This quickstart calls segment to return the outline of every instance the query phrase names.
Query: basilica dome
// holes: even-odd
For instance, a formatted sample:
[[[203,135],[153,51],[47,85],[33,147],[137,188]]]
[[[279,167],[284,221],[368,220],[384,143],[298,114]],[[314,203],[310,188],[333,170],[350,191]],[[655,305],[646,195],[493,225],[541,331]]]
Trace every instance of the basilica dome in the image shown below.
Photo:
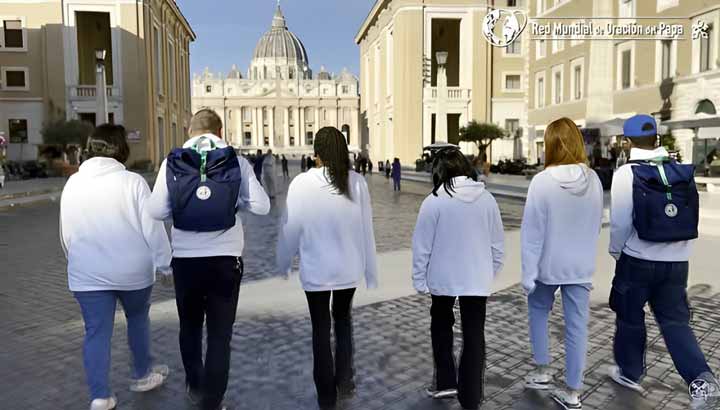
[[[304,46],[295,34],[288,30],[284,16],[278,3],[278,5],[274,15],[271,28],[259,40],[254,51],[253,60],[275,60],[275,64],[284,64],[304,67],[308,67],[308,57]]]

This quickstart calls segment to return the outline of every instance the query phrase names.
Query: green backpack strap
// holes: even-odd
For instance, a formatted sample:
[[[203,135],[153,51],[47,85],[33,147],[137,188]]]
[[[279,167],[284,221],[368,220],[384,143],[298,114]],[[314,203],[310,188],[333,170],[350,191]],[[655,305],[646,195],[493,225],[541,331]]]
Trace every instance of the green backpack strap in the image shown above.
[[[200,174],[201,178],[201,182],[205,182],[207,177],[206,173],[207,161],[207,153],[209,150],[201,150],[200,146],[202,142],[208,141],[210,145],[210,150],[216,149],[217,147],[215,143],[212,139],[208,137],[203,136],[199,137],[191,147],[191,148],[200,155],[201,159]]]
[[[661,178],[666,189],[666,194],[668,201],[672,201],[672,186],[669,182],[664,168],[664,163],[666,158],[657,158],[648,161],[658,169]]]

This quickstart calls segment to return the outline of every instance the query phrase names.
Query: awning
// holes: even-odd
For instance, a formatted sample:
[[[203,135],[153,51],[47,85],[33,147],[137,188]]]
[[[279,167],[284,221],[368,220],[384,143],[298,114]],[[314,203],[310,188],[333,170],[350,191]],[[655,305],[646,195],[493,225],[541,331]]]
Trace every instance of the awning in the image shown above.
[[[609,137],[620,136],[624,135],[623,126],[626,119],[620,118],[615,118],[610,120],[602,122],[596,123],[588,123],[585,128],[596,128],[600,130],[600,135],[604,137]],[[658,124],[658,134],[662,135],[668,133],[668,127],[665,126],[666,122],[662,124]]]
[[[720,138],[720,126],[715,127],[702,127],[697,130],[697,139],[716,139]]]
[[[664,121],[663,124],[672,130],[677,129],[689,129],[712,128],[720,127],[720,116],[704,116],[697,118],[691,119],[687,119]]]

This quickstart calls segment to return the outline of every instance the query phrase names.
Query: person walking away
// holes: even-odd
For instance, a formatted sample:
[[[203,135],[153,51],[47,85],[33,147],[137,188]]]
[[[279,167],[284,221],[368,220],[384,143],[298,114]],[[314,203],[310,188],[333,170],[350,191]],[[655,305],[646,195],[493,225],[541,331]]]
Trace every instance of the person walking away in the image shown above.
[[[685,382],[692,387],[704,386],[714,395],[720,395],[718,384],[689,324],[691,316],[687,292],[689,265],[692,243],[698,236],[698,223],[699,201],[694,179],[694,167],[671,161],[665,148],[656,148],[657,128],[655,120],[649,115],[635,115],[624,122],[624,136],[630,140],[630,162],[616,171],[612,184],[611,194],[610,253],[617,261],[609,303],[611,308],[617,315],[614,348],[615,365],[608,368],[610,378],[620,385],[638,391],[643,391],[641,384],[645,371],[646,332],[643,307],[649,303],[676,368]],[[719,397],[713,397],[711,404],[702,395],[692,398],[692,408],[717,408]]]
[[[399,193],[401,186],[400,187],[401,175],[401,166],[399,158],[395,157],[393,162],[391,171],[391,175],[393,180],[394,191],[398,191]]]
[[[301,172],[303,173],[305,172],[307,168],[307,164],[305,155],[303,154],[301,157],[300,163],[301,167]]]
[[[363,155],[363,156],[360,157],[360,165],[362,174],[364,177],[367,173],[368,165],[368,158]]]
[[[262,176],[265,157],[262,152],[262,150],[258,149],[253,164],[253,168],[256,179],[260,182],[261,186],[263,182]]]
[[[179,343],[186,376],[186,389],[190,400],[205,410],[227,409],[221,404],[227,387],[233,325],[237,309],[239,288],[243,274],[242,251],[245,243],[239,211],[248,211],[257,215],[266,215],[270,209],[270,202],[254,173],[253,168],[245,158],[237,157],[233,149],[222,138],[222,120],[213,110],[205,109],[193,115],[190,125],[191,138],[181,148],[173,150],[162,164],[148,207],[149,214],[156,220],[172,220],[173,268],[176,300],[180,324]],[[207,323],[207,350],[203,361],[203,322]]]
[[[368,159],[368,171],[371,176],[373,172],[373,164],[371,159],[369,157]]]
[[[545,170],[535,176],[530,184],[521,227],[522,268],[523,272],[522,284],[528,295],[529,332],[535,367],[526,377],[525,384],[527,388],[545,390],[550,388],[553,380],[550,370],[548,319],[553,306],[556,292],[561,291],[565,323],[565,343],[566,353],[565,388],[555,388],[550,396],[567,410],[582,409],[580,397],[586,360],[590,295],[597,257],[596,250],[602,224],[603,204],[603,189],[599,177],[588,166],[582,135],[573,121],[567,118],[561,118],[549,124],[545,131],[544,143],[546,163]]]
[[[130,391],[141,392],[152,390],[163,384],[169,372],[166,365],[154,366],[151,348],[149,309],[152,290],[156,275],[170,275],[171,249],[163,224],[150,218],[143,209],[150,196],[150,190],[146,182],[140,175],[127,171],[123,164],[128,159],[129,153],[125,129],[118,125],[103,124],[97,127],[87,141],[87,159],[69,179],[63,190],[60,203],[60,217],[61,245],[67,259],[68,285],[80,306],[85,327],[85,336],[83,344],[83,360],[91,401],[90,410],[108,410],[116,408],[117,400],[112,393],[109,377],[111,365],[111,343],[117,301],[121,303],[127,322],[127,337],[132,359]]]
[[[335,409],[338,392],[343,396],[351,396],[355,390],[353,359],[353,345],[351,309],[353,296],[363,277],[369,290],[377,287],[377,265],[370,196],[365,178],[350,169],[349,155],[344,135],[334,127],[325,127],[318,131],[313,145],[318,167],[296,177],[290,184],[287,196],[287,207],[282,219],[276,253],[278,269],[284,274],[288,274],[295,254],[300,254],[300,280],[306,293],[312,323],[313,359],[313,373],[320,409]],[[335,339],[334,359],[330,342],[331,316],[334,321]]]
[[[266,154],[263,163],[262,168],[263,184],[270,199],[274,199],[276,194],[275,175],[276,177],[275,164],[275,158],[271,150],[269,149]]]
[[[289,174],[288,161],[284,154],[283,156],[282,154],[281,164],[282,166],[283,177],[285,178],[289,178]]]
[[[431,295],[431,334],[435,371],[433,386],[427,389],[427,394],[434,399],[457,397],[463,409],[477,409],[482,402],[484,393],[485,345],[484,333],[487,297],[491,294],[492,282],[502,268],[504,251],[504,232],[499,208],[494,198],[477,179],[475,171],[457,146],[441,148],[436,154],[433,166],[434,189],[422,203],[412,239],[413,261],[412,273],[414,288],[420,293]],[[453,308],[459,298],[463,343],[459,369],[456,369],[453,347],[455,318]]]
[[[391,165],[389,161],[390,160],[386,160],[384,169],[385,171],[386,180],[387,179],[389,179],[391,174]]]

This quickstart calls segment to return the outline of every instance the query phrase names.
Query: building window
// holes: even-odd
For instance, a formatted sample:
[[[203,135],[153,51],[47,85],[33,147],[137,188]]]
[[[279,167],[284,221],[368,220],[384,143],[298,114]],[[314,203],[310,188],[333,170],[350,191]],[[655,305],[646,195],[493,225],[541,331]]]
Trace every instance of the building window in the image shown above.
[[[251,146],[252,144],[252,133],[247,131],[245,132],[244,133],[244,140],[243,142],[245,146]]]
[[[313,133],[312,131],[308,131],[306,134],[306,145],[308,145],[312,146],[314,142],[313,141]]]
[[[535,99],[535,107],[540,108],[544,107],[545,103],[545,73],[538,73],[536,76]]]
[[[517,7],[517,0],[507,0],[507,6],[510,7]]]
[[[205,89],[207,94],[212,92],[212,85],[206,85]]]
[[[699,71],[702,72],[709,71],[712,67],[712,50],[713,42],[712,42],[714,34],[713,26],[712,24],[708,24],[707,36],[701,36],[699,42],[700,40]]]
[[[22,24],[20,20],[4,20],[3,24],[4,44],[1,45],[6,48],[24,48],[24,42]]]
[[[553,40],[552,43],[552,53],[556,53],[561,51],[564,50],[564,40]]]
[[[343,85],[342,88],[342,94],[348,94],[349,92],[349,86],[347,85]]]
[[[28,143],[28,124],[26,119],[9,119],[9,143]]]
[[[28,68],[13,67],[2,67],[2,89],[10,91],[29,91]]]
[[[619,17],[624,18],[631,18],[635,16],[635,0],[619,0]]]
[[[505,75],[505,81],[504,88],[509,91],[512,90],[520,90],[521,88],[521,75],[519,74],[507,74],[509,75]]]
[[[715,106],[710,100],[706,99],[699,101],[695,110],[695,114],[701,114],[716,115],[717,113]]]
[[[517,135],[519,128],[519,119],[506,119],[505,122],[505,129],[508,134],[508,136],[513,137]]]
[[[290,146],[295,146],[295,138],[294,136],[290,136],[289,141]]]
[[[252,120],[252,112],[251,108],[247,107],[243,107],[242,110],[242,118],[244,122],[251,122]]]
[[[295,69],[294,67],[290,67],[289,70],[288,78],[290,79],[294,79],[295,77]]]
[[[563,66],[559,65],[552,68],[552,100],[554,104],[559,104],[563,102]]]
[[[579,60],[571,63],[572,69],[572,79],[571,88],[572,98],[575,100],[579,100],[583,98],[584,83],[583,68],[583,61]]]
[[[521,47],[522,43],[521,41],[521,37],[518,37],[515,41],[511,42],[505,49],[505,53],[508,55],[520,55],[521,53]]]
[[[541,40],[537,40],[536,45],[536,60],[543,59],[546,55],[546,40],[542,39]]]
[[[621,89],[627,89],[631,87],[632,83],[632,49],[621,50],[621,64],[620,68],[621,72]]]
[[[154,26],[153,31],[153,51],[155,59],[155,73],[156,91],[159,95],[163,94],[163,78],[162,71],[163,73],[162,54],[162,47],[160,39],[160,33],[158,28]]]
[[[672,77],[671,68],[671,62],[672,40],[662,40],[661,43],[661,80],[663,80]]]

